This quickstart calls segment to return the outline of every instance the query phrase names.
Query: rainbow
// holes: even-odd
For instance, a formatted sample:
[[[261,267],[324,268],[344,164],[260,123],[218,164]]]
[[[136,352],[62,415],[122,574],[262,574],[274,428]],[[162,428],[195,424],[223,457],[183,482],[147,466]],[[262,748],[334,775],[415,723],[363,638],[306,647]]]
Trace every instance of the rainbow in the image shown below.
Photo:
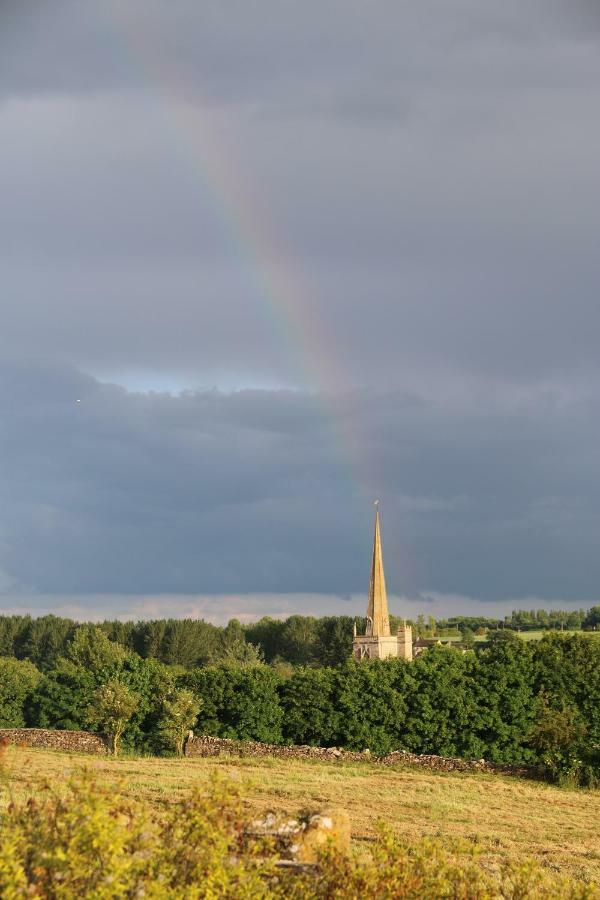
[[[217,129],[210,123],[209,106],[194,88],[193,93],[172,59],[167,63],[148,46],[125,5],[111,4],[106,24],[120,45],[120,53],[165,101],[164,107],[172,131],[177,133],[188,159],[193,178],[199,180],[210,198],[216,219],[246,270],[254,293],[261,300],[265,326],[275,331],[278,342],[293,364],[298,384],[315,395],[323,407],[338,449],[338,455],[347,473],[353,494],[362,495],[375,489],[356,426],[356,417],[341,408],[338,392],[347,382],[343,368],[336,360],[334,336],[325,333],[323,322],[318,319],[310,302],[311,292],[304,276],[281,245],[263,202],[251,186],[240,177],[242,166],[237,163],[230,147],[218,139]]]

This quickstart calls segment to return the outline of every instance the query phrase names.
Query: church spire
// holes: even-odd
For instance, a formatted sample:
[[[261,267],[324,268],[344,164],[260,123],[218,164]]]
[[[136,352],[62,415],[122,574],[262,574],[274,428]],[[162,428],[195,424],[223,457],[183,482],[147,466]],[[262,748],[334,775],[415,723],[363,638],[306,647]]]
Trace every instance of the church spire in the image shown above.
[[[366,635],[376,637],[385,637],[390,635],[389,615],[381,543],[379,507],[379,500],[375,504],[376,510],[374,542],[367,614],[367,622]]]

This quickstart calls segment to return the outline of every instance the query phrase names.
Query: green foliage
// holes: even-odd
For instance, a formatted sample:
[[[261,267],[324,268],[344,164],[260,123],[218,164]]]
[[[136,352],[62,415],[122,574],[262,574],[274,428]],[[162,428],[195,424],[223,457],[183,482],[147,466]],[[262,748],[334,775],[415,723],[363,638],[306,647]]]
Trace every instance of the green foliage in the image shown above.
[[[317,620],[318,642],[318,659],[320,664],[324,666],[334,666],[343,665],[351,655],[352,647],[354,619],[348,616],[322,617]]]
[[[182,665],[188,668],[207,664],[215,655],[219,646],[222,629],[201,620],[181,620],[172,619],[136,623],[131,636],[131,648],[144,658],[155,658],[168,665]]]
[[[318,651],[318,639],[317,620],[312,617],[294,615],[285,620],[281,634],[281,656],[296,665],[306,665],[312,663],[316,660]]]
[[[257,860],[253,847],[244,837],[240,798],[234,786],[213,782],[207,791],[197,790],[183,800],[171,803],[163,815],[152,819],[142,805],[124,797],[121,792],[95,782],[90,774],[79,774],[70,779],[66,797],[57,796],[48,786],[43,795],[20,806],[12,805],[0,821],[0,896],[8,900],[31,896],[69,900],[88,897],[98,900],[139,897],[172,900],[212,898],[262,897],[285,897],[275,878],[272,892],[264,880],[275,873],[271,859]]]
[[[570,709],[586,727],[586,738],[560,751],[580,761],[581,780],[590,784],[600,773],[600,643],[591,635],[569,635],[550,630],[541,641],[525,642],[509,627],[497,627],[488,634],[489,640],[463,653],[448,647],[433,647],[408,666],[402,659],[357,664],[348,658],[352,637],[351,617],[317,618],[294,616],[283,622],[267,618],[247,627],[234,620],[220,629],[202,622],[166,621],[76,626],[68,620],[56,618],[0,617],[0,644],[9,654],[0,664],[0,722],[15,725],[76,729],[89,727],[88,711],[98,687],[115,680],[137,696],[138,702],[122,733],[123,747],[142,752],[161,752],[178,744],[165,730],[165,705],[178,689],[189,689],[202,704],[199,726],[204,733],[240,739],[342,746],[379,753],[403,747],[414,752],[488,759],[497,763],[542,764],[552,776],[547,749],[533,736],[545,701],[550,710]],[[535,623],[536,627],[557,622],[553,611],[514,612],[507,622]],[[485,619],[458,619],[436,624],[454,628],[461,624],[466,642]],[[43,675],[16,659],[26,651],[36,655]],[[594,607],[585,621],[593,623]],[[422,619],[423,630],[433,627]]]
[[[254,740],[277,743],[282,741],[282,723],[283,715],[277,691],[279,680],[275,672],[269,667],[262,665],[246,668],[221,664],[217,666],[196,670],[180,679],[182,686],[189,688],[203,702],[198,724],[203,733],[229,738],[244,740]]]
[[[534,763],[536,758],[527,742],[527,736],[531,729],[537,713],[536,650],[533,645],[516,640],[493,642],[476,656],[477,669],[473,678],[473,693],[476,707],[478,711],[475,732],[480,742],[479,749],[473,756],[482,756],[496,763]]]
[[[88,724],[88,708],[98,681],[94,673],[83,668],[66,659],[61,659],[52,670],[48,672],[40,682],[37,689],[31,698],[27,717],[29,725],[45,728],[54,728],[68,730],[77,730],[86,728]]]
[[[48,615],[34,619],[27,617],[22,621],[22,626],[14,636],[14,653],[19,658],[30,660],[43,670],[51,668],[64,653],[68,642],[72,639],[76,626],[72,620]]]
[[[109,640],[101,629],[93,625],[82,625],[76,629],[72,640],[67,647],[66,657],[77,666],[97,674],[109,675],[120,669],[126,657],[126,652],[123,647]]]
[[[335,672],[330,669],[312,669],[308,668],[295,671],[290,678],[283,680],[280,687],[281,705],[285,711],[284,722],[284,737],[290,744],[306,744],[318,746],[334,745],[337,739],[339,714],[334,705]]]
[[[189,730],[194,726],[202,704],[199,698],[194,695],[192,691],[185,689],[175,691],[164,700],[159,725],[159,730],[166,739],[168,745],[175,749],[177,755],[182,755],[185,738]]]
[[[580,762],[575,765],[581,770],[580,781],[589,783],[600,777],[600,643],[577,635],[563,637],[557,634],[545,637],[534,650],[534,657],[537,669],[536,676],[536,693],[543,697],[544,705],[556,710],[570,709],[586,729],[585,741],[574,740],[569,753]]]
[[[409,665],[403,660],[375,661],[365,664],[350,660],[346,665],[335,670],[333,708],[337,711],[335,744],[359,751],[366,749],[379,754],[395,749],[400,745],[406,719],[406,699],[411,681]]]
[[[585,751],[586,726],[574,708],[566,706],[557,709],[550,706],[546,697],[542,696],[540,700],[540,712],[531,733],[531,743],[538,751],[541,760],[551,778],[560,784],[567,785],[575,785],[581,783],[589,773],[584,763]]]
[[[42,677],[38,669],[29,661],[22,661],[11,658],[0,657],[0,728],[19,728],[25,726],[25,709]]]
[[[514,642],[519,640],[518,636],[512,630],[501,628],[491,633],[489,639],[489,643],[494,644]]]
[[[123,744],[127,749],[148,752],[156,752],[162,750],[163,742],[158,726],[164,699],[174,690],[177,674],[174,670],[154,659],[142,659],[134,653],[129,653],[115,677],[138,697],[138,707],[129,721],[123,734]]]
[[[113,679],[95,690],[88,712],[88,721],[93,725],[97,726],[101,733],[108,739],[110,749],[114,756],[118,755],[122,735],[127,723],[139,706],[139,698],[123,684]]]
[[[258,646],[267,662],[271,663],[276,660],[285,661],[298,666],[312,665],[333,666],[345,663],[351,653],[354,619],[348,616],[315,618],[311,617],[293,616],[286,620],[277,620],[267,617],[245,627],[245,637],[247,641]]]
[[[600,630],[600,605],[596,605],[589,610],[582,622],[582,628],[585,630]]]
[[[296,665],[335,666],[344,664],[350,654],[354,618],[348,616],[314,617],[293,616],[286,620],[276,620],[266,617],[253,624],[242,626],[234,619],[225,629],[200,620],[160,620],[135,622],[107,621],[91,627],[100,629],[109,640],[146,659],[156,659],[167,665],[191,668],[226,661],[253,662],[244,656],[244,644],[254,645],[268,663],[278,660]],[[442,621],[420,615],[412,625],[416,636],[457,635],[470,628],[480,636],[491,636],[496,632],[580,629],[598,630],[600,619],[599,606],[588,610],[515,610],[503,620],[479,616],[475,617],[457,616]],[[50,615],[34,619],[29,616],[0,616],[0,655],[30,659],[43,671],[49,670],[64,656],[78,626],[71,620]],[[403,620],[390,615],[390,624],[393,632]],[[358,618],[358,628],[364,629],[364,619]]]
[[[238,620],[232,619],[222,631],[218,645],[211,655],[210,661],[214,664],[222,663],[241,666],[255,666],[262,662],[262,656],[259,647],[247,641],[242,627]]]
[[[461,638],[464,645],[468,647],[473,647],[475,640],[475,633],[473,629],[466,624],[461,631]]]

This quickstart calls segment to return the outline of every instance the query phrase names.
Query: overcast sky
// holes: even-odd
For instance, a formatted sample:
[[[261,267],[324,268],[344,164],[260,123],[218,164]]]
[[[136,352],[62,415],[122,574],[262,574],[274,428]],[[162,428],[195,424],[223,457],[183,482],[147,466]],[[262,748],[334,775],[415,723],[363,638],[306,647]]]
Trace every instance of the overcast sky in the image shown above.
[[[205,615],[215,621],[272,613],[363,613],[368,582],[373,499],[382,500],[384,555],[393,613],[506,612],[515,606],[585,605],[597,601],[600,578],[600,7],[595,0],[418,0],[292,2],[288,0],[93,0],[2,0],[0,15],[0,608],[91,616]]]

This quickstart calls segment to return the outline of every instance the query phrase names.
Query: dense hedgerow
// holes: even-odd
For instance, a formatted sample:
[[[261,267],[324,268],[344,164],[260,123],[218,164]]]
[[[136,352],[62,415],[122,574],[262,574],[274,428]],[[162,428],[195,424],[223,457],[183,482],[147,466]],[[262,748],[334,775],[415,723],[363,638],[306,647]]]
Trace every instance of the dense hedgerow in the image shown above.
[[[154,813],[113,785],[100,784],[90,772],[74,773],[61,795],[48,785],[25,803],[11,804],[0,816],[0,896],[5,900],[35,897],[45,900],[148,898],[179,900],[230,898],[310,900],[356,900],[363,897],[390,898],[520,898],[565,898],[591,900],[600,896],[594,887],[549,874],[534,864],[508,863],[493,870],[486,867],[475,844],[446,846],[430,838],[407,846],[385,828],[367,852],[349,856],[332,845],[324,849],[315,868],[295,873],[277,868],[275,845],[248,835],[247,820],[237,787],[217,780],[168,805],[163,811]]]

